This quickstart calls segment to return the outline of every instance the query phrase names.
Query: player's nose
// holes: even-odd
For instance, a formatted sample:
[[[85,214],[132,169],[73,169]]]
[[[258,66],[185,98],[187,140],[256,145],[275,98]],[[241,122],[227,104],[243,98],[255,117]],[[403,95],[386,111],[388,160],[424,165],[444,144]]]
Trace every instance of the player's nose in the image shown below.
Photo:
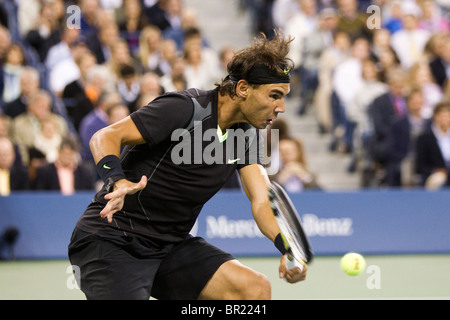
[[[284,99],[280,99],[277,103],[274,111],[276,114],[280,113],[284,113],[285,111],[285,103]]]

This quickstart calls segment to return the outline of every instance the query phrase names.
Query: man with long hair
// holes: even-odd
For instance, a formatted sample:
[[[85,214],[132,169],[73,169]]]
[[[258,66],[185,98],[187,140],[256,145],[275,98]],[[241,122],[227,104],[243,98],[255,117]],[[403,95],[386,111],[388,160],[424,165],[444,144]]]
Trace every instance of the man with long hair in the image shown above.
[[[271,124],[278,114],[285,111],[284,97],[289,93],[289,71],[293,67],[286,57],[291,39],[286,39],[278,32],[270,41],[265,36],[256,39],[253,45],[236,53],[228,65],[228,74],[215,90],[205,91],[194,88],[179,92],[166,93],[124,119],[97,132],[91,140],[90,145],[98,171],[105,184],[79,220],[73,234],[69,248],[69,255],[72,265],[78,266],[80,273],[80,287],[88,299],[147,299],[151,296],[160,299],[271,299],[271,286],[266,276],[243,265],[231,255],[208,243],[204,239],[188,235],[204,204],[218,192],[232,174],[238,170],[243,187],[251,203],[251,209],[255,220],[262,233],[282,251],[282,239],[271,208],[267,191],[269,181],[263,165],[260,130]],[[286,256],[282,256],[279,270],[280,276],[292,283],[304,280],[307,268],[286,270]]]

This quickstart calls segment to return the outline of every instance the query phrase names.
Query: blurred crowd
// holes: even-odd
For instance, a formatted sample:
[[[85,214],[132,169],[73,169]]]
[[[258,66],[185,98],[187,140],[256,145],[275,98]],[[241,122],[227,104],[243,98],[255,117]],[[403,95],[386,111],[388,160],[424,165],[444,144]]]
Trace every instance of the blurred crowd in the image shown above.
[[[0,3],[0,92],[1,96],[0,113],[0,195],[6,195],[15,190],[58,190],[64,194],[72,194],[77,191],[98,189],[100,184],[89,146],[90,139],[96,131],[122,119],[134,111],[146,105],[156,97],[165,92],[190,88],[210,89],[225,76],[225,66],[235,50],[231,48],[224,48],[219,53],[212,49],[198,24],[196,11],[186,7],[181,0],[84,0],[74,1],[52,0],[5,0]]]
[[[255,1],[244,1],[255,13],[253,17],[254,32],[270,33],[273,26],[294,37],[291,47],[291,57],[296,67],[291,88],[301,101],[297,111],[300,116],[312,111],[317,121],[319,132],[330,136],[329,151],[351,155],[352,160],[347,170],[351,173],[360,174],[362,188],[384,187],[393,188],[422,187],[437,189],[450,185],[450,58],[450,2],[435,0],[376,0],[368,1],[346,0],[289,0]],[[298,185],[309,186],[310,175],[306,181],[299,172],[300,167],[306,170],[305,162],[297,161],[297,173],[290,173],[291,180],[296,180]],[[291,144],[291,149],[300,154],[304,153],[300,145]],[[285,177],[283,165],[281,160],[279,176]]]
[[[227,47],[215,51],[199,26],[197,12],[179,0],[3,0],[0,4],[0,196],[16,190],[58,190],[64,194],[72,194],[76,191],[98,189],[99,183],[89,146],[89,140],[96,131],[125,117],[165,92],[190,88],[210,89],[226,75],[226,66],[237,48]],[[292,94],[301,96],[298,115],[315,112],[319,131],[331,137],[330,151],[350,153],[353,159],[348,171],[362,173],[362,187],[379,186],[412,186],[445,184],[450,166],[450,106],[446,102],[450,97],[450,37],[449,4],[443,0],[376,0],[372,1],[340,0],[240,0],[235,3],[252,18],[252,32],[256,35],[263,31],[269,38],[275,27],[294,37],[290,55],[296,67],[292,72]],[[288,133],[280,144],[280,172],[274,177],[294,192],[309,188],[319,188],[312,173],[308,170],[300,141]],[[376,5],[379,10],[366,12],[369,5]]]

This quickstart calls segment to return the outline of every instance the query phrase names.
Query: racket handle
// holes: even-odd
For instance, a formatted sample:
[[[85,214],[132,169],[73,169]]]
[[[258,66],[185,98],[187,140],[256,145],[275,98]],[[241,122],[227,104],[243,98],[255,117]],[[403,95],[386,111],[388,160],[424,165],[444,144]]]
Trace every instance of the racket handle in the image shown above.
[[[286,263],[286,265],[287,269],[291,270],[296,268],[297,267],[301,270],[299,271],[303,271],[303,265],[299,262],[293,257],[291,256],[287,256]]]

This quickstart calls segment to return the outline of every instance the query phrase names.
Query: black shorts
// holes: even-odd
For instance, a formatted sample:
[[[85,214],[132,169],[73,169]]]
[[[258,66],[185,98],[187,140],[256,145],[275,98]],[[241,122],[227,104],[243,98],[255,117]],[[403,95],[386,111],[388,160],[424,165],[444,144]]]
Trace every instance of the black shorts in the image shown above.
[[[69,258],[74,270],[78,284],[88,299],[143,299],[148,300],[151,296],[157,299],[167,299],[190,300],[197,299],[203,288],[217,270],[224,262],[234,259],[233,256],[208,243],[200,237],[189,237],[181,243],[157,249],[132,236],[104,237],[75,228],[69,247]]]

